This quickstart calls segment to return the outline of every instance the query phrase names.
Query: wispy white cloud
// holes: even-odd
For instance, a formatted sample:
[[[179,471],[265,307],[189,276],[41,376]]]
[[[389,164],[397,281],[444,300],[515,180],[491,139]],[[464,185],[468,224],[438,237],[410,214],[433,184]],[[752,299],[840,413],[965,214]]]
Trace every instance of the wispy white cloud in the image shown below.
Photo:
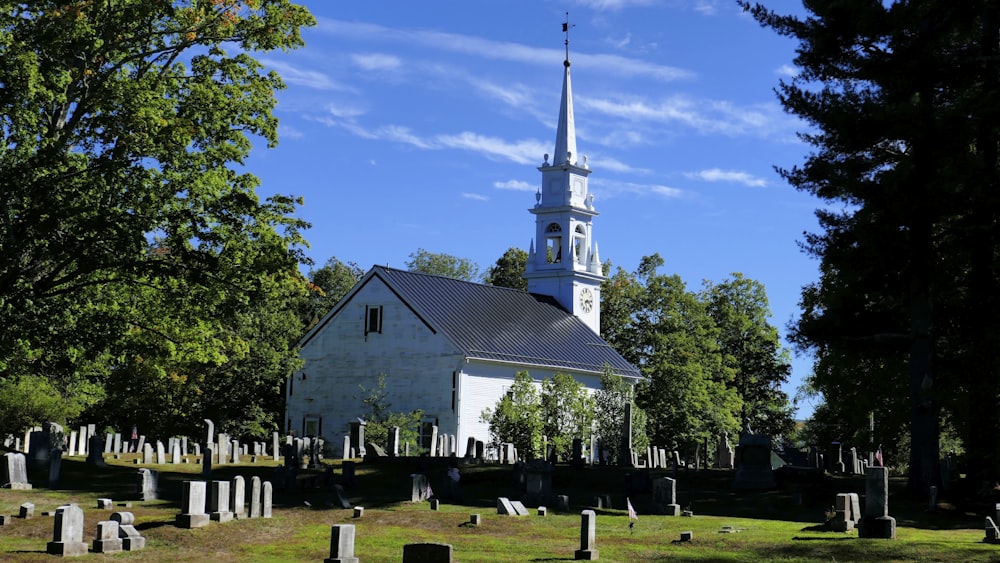
[[[616,49],[623,49],[628,46],[631,42],[632,37],[631,33],[627,33],[623,38],[619,39],[611,38],[607,38],[606,42]]]
[[[344,21],[320,17],[318,21],[317,31],[331,35],[378,42],[397,42],[488,59],[513,61],[533,65],[550,65],[552,60],[559,60],[563,55],[561,49],[539,48],[516,43],[494,41],[471,36],[437,31],[391,28],[374,24]],[[594,72],[600,72],[623,76],[645,76],[659,80],[668,81],[690,78],[695,74],[687,70],[615,55],[574,53],[573,59],[584,64]],[[605,2],[608,8],[618,5],[637,4],[637,0],[593,0]]]
[[[534,192],[538,189],[537,185],[527,182],[519,180],[509,180],[504,182],[498,181],[493,183],[493,186],[498,189],[509,190]]]
[[[591,160],[590,167],[598,170],[622,173],[648,174],[651,170],[644,168],[637,168],[610,157],[600,156]]]
[[[711,182],[724,182],[739,183],[751,187],[764,187],[768,184],[765,179],[740,171],[727,171],[716,168],[693,172],[685,173],[685,177]]]
[[[778,76],[794,77],[798,75],[798,71],[795,66],[790,65],[786,64],[782,65],[775,70],[775,74],[780,75]]]
[[[678,123],[689,127],[702,134],[722,134],[731,136],[750,135],[765,137],[788,129],[790,122],[776,105],[761,105],[739,106],[729,101],[715,100],[697,100],[686,96],[676,95],[654,103],[641,100],[618,100],[576,97],[575,104],[588,110],[594,110],[610,116],[640,122]]]
[[[591,186],[599,188],[600,194],[606,197],[613,197],[621,195],[629,195],[641,197],[652,196],[663,198],[672,199],[683,197],[686,193],[680,189],[660,184],[648,184],[607,180],[602,179],[590,182]]]
[[[489,197],[481,194],[477,194],[468,192],[464,192],[460,194],[462,198],[477,201],[489,201]]]
[[[401,66],[401,61],[398,57],[391,55],[376,53],[370,53],[368,54],[357,54],[350,56],[355,65],[365,70],[370,71],[395,70]]]
[[[297,85],[320,90],[351,90],[351,88],[337,82],[325,74],[314,70],[302,69],[283,61],[275,59],[263,58],[261,63],[275,71],[280,75],[283,80],[289,84]]]
[[[715,15],[718,11],[718,2],[715,0],[696,0],[694,6],[694,10],[704,15]]]
[[[352,119],[357,117],[366,113],[365,110],[355,105],[348,105],[329,102],[325,107],[327,113],[341,119]]]
[[[648,6],[656,3],[656,0],[577,0],[576,4],[596,10],[602,10],[615,11],[634,6]]]
[[[300,130],[288,125],[282,125],[284,124],[278,126],[278,133],[280,138],[289,139],[300,139],[304,137],[304,133]]]

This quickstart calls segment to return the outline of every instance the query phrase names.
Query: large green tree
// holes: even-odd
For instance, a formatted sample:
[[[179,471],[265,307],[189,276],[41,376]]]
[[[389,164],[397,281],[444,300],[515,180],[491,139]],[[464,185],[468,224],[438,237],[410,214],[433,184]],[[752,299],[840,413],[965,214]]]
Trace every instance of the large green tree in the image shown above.
[[[642,372],[644,378],[638,385],[636,402],[647,414],[647,433],[652,443],[672,448],[677,447],[694,451],[704,440],[717,435],[723,430],[735,432],[739,427],[737,417],[743,402],[733,386],[735,373],[733,367],[725,362],[719,343],[719,331],[703,304],[678,276],[659,274],[656,269],[664,264],[659,254],[643,258],[637,270],[630,274],[620,268],[602,284],[603,303],[609,304],[607,318],[602,308],[602,333],[611,345]]]
[[[433,253],[421,248],[409,255],[409,259],[406,263],[407,268],[411,271],[448,277],[466,281],[480,281],[480,270],[478,265],[469,259],[459,257],[445,253]]]
[[[516,289],[527,290],[527,281],[523,276],[526,267],[528,256],[527,252],[518,248],[511,247],[489,268],[484,277],[484,281],[486,284]]]
[[[956,3],[943,0],[878,2],[856,0],[843,2],[805,1],[806,17],[787,16],[741,2],[762,24],[798,41],[796,78],[779,84],[779,98],[786,110],[804,119],[811,129],[802,136],[814,149],[801,166],[780,171],[792,185],[833,205],[818,215],[824,232],[807,237],[806,248],[822,260],[822,279],[804,292],[805,311],[796,337],[828,363],[851,357],[865,357],[865,369],[820,370],[812,383],[828,397],[826,373],[868,385],[889,404],[892,390],[904,389],[909,401],[909,487],[920,492],[937,482],[940,420],[950,417],[967,443],[972,471],[979,478],[994,479],[1000,472],[997,404],[1000,363],[994,352],[998,343],[998,245],[1000,241],[1000,174],[997,140],[1000,123],[998,64],[1000,5],[983,0]],[[895,371],[901,356],[905,361],[905,372]]]
[[[718,340],[725,363],[736,373],[732,385],[742,400],[740,419],[743,431],[750,430],[777,438],[789,435],[795,427],[788,396],[780,387],[786,383],[791,372],[789,353],[782,347],[777,329],[768,322],[771,314],[765,288],[760,282],[747,278],[738,272],[719,283],[706,282],[698,298],[707,306],[707,312],[719,329]]]
[[[491,443],[492,447],[498,447],[502,443],[513,443],[522,459],[534,459],[540,450],[543,425],[539,392],[532,376],[526,371],[516,372],[512,386],[493,408],[485,409],[481,414],[481,421],[489,423]]]
[[[364,271],[354,262],[343,262],[332,256],[323,266],[309,271],[310,291],[308,305],[303,315],[307,328],[310,328],[347,294],[364,275]]]
[[[632,446],[635,451],[645,451],[649,444],[649,440],[646,434],[646,413],[635,404],[635,385],[627,381],[622,377],[614,374],[609,367],[605,369],[601,376],[601,388],[595,392],[593,397],[595,406],[594,421],[594,430],[601,441],[601,446],[607,453],[609,463],[616,464],[621,462],[621,447],[624,430],[626,404],[632,404]]]
[[[257,178],[241,169],[255,137],[272,146],[278,141],[274,91],[284,86],[277,74],[266,72],[253,52],[301,47],[300,27],[314,23],[307,10],[286,0],[218,0],[205,2],[118,0],[106,2],[0,2],[0,323],[0,378],[11,384],[27,374],[43,374],[63,393],[104,385],[105,379],[140,361],[172,374],[180,350],[190,358],[224,364],[235,355],[211,349],[218,340],[236,340],[238,310],[245,312],[255,293],[270,293],[273,283],[285,284],[281,292],[293,292],[304,281],[293,273],[303,257],[301,231],[306,225],[292,216],[297,202],[293,197],[275,196],[264,202],[256,195]],[[136,354],[142,339],[159,341],[150,356]],[[193,295],[206,297],[206,307],[195,306]],[[230,314],[219,314],[226,301],[234,302]]]
[[[557,373],[543,381],[540,405],[540,413],[543,423],[542,431],[557,454],[563,459],[569,459],[572,454],[572,443],[575,438],[583,440],[589,439],[593,429],[595,407],[594,400],[583,384],[568,374]]]

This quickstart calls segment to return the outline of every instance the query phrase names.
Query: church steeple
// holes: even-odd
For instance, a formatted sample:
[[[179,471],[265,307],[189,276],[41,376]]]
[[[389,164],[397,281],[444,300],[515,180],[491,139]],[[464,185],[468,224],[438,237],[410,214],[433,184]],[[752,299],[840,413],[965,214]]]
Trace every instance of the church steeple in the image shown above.
[[[554,153],[550,164],[548,154],[538,169],[542,174],[542,185],[536,194],[536,206],[529,210],[536,218],[536,234],[531,243],[525,274],[529,292],[553,296],[568,310],[585,322],[597,333],[600,328],[600,284],[604,279],[592,232],[592,219],[599,214],[593,208],[593,197],[588,188],[588,177],[591,172],[585,155],[581,160],[577,153],[571,84],[568,33],[570,26],[567,20],[562,29],[567,33],[563,83]]]

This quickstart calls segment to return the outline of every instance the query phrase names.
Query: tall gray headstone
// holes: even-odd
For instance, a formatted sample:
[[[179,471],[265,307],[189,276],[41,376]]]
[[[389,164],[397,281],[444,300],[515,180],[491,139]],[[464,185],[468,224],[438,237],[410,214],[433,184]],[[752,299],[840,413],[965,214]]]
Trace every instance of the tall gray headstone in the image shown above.
[[[221,522],[227,522],[233,520],[233,512],[229,509],[230,495],[230,482],[214,480],[210,484],[210,489],[207,509],[211,520]]]
[[[185,528],[192,528],[203,527],[209,524],[210,520],[209,515],[205,512],[206,502],[207,484],[203,481],[186,481],[182,483],[182,494],[181,507],[182,513],[176,516],[176,523],[178,527]]]
[[[74,429],[70,434],[67,452],[66,453],[67,456],[72,457],[77,454],[78,432]]]
[[[268,481],[263,481],[261,489],[261,518],[272,518],[272,499],[273,491],[272,484]]]
[[[119,536],[119,522],[111,520],[98,522],[97,529],[97,534],[93,544],[93,551],[96,553],[117,553],[123,551],[123,543]]]
[[[676,498],[676,481],[668,477],[663,477],[653,480],[653,513],[673,516],[680,516],[681,510]]]
[[[865,515],[859,526],[859,537],[868,538],[895,539],[896,525],[895,519],[888,515],[888,469],[884,467],[871,467],[867,469],[866,482]]]
[[[359,559],[354,555],[355,539],[355,526],[347,524],[332,525],[331,532],[330,557],[325,559],[323,563],[359,563]]]
[[[62,450],[58,448],[54,448],[50,450],[48,478],[48,489],[57,489],[59,486],[59,482],[61,470]]]
[[[622,433],[620,440],[620,448],[618,458],[619,466],[632,466],[631,454],[632,450],[632,407],[631,403],[626,403],[623,416]]]
[[[118,454],[122,453],[122,442],[120,433],[114,433],[113,453]]]
[[[206,477],[211,475],[212,471],[212,466],[214,454],[214,445],[210,443],[206,446],[202,462],[202,476]]]
[[[91,434],[89,438],[87,463],[93,465],[100,467],[106,467],[106,463],[104,461],[102,451],[102,440],[100,436],[93,434]]]
[[[438,452],[438,434],[439,428],[434,424],[431,429],[431,436],[430,445],[431,443],[430,457],[436,457]]]
[[[78,454],[76,455],[84,456],[88,455],[89,434],[86,425],[80,426],[78,441]]]
[[[214,424],[212,420],[207,418],[203,420],[205,421],[207,427],[206,444],[210,444],[214,442],[215,438]]]
[[[584,510],[581,514],[581,524],[580,549],[574,552],[574,560],[599,560],[599,553],[596,547],[596,513],[592,510]]]
[[[272,461],[279,461],[280,451],[279,434],[276,430],[272,434]]]
[[[27,476],[26,458],[24,454],[19,452],[10,452],[4,455],[0,469],[3,472],[0,475],[0,487],[18,490],[29,490],[33,487],[28,483]]]
[[[241,474],[233,477],[230,487],[230,506],[235,518],[241,519],[246,518],[246,490],[245,481]]]
[[[86,555],[89,546],[83,541],[84,511],[77,504],[70,504],[59,507],[55,512],[53,541],[48,543],[45,550],[48,554],[64,556],[75,556]]]
[[[140,468],[137,473],[138,481],[138,499],[143,501],[154,500],[158,499],[158,475],[156,471],[146,468]]]
[[[249,513],[249,518],[261,518],[262,498],[262,486],[260,476],[252,476],[251,481],[251,487]]]
[[[150,465],[154,462],[153,453],[153,446],[149,443],[144,443],[142,446],[142,463],[145,465]]]
[[[399,457],[399,434],[400,430],[399,426],[392,426],[389,430],[388,454],[393,457]]]
[[[166,463],[166,457],[164,445],[161,440],[156,440],[156,463],[161,465]]]

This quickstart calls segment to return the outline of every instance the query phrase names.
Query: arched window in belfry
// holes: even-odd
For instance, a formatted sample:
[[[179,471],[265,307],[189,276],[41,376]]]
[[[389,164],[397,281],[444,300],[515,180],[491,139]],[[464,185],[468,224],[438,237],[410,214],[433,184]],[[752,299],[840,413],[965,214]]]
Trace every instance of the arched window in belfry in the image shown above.
[[[580,264],[585,264],[587,259],[586,252],[586,232],[583,225],[577,225],[574,230],[573,243],[573,257],[574,261]]]
[[[556,223],[551,223],[545,228],[546,250],[546,255],[547,263],[552,264],[561,262],[562,246],[562,229],[560,225]]]

